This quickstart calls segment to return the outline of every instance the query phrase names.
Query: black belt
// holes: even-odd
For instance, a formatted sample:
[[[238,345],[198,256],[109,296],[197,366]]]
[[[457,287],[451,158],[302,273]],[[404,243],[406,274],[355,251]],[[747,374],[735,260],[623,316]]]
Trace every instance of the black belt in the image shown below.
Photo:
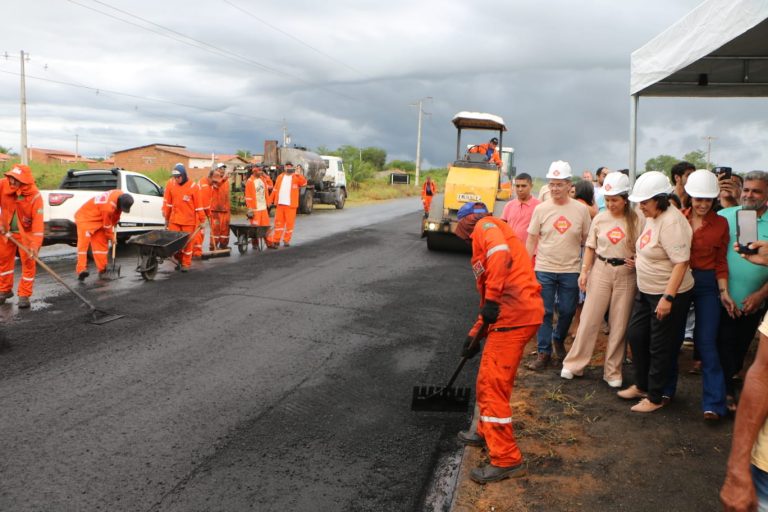
[[[612,265],[613,266],[620,266],[625,264],[625,259],[623,258],[606,258],[602,256],[598,254],[596,255],[599,260],[604,261],[608,264]]]

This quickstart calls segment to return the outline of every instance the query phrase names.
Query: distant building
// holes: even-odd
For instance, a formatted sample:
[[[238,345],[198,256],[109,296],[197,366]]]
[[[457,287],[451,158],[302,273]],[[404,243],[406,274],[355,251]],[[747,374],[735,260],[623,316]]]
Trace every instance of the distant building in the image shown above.
[[[89,167],[98,167],[102,163],[93,159],[83,157],[71,152],[62,150],[37,148],[28,148],[30,162],[35,162],[45,164],[65,164],[84,163]]]

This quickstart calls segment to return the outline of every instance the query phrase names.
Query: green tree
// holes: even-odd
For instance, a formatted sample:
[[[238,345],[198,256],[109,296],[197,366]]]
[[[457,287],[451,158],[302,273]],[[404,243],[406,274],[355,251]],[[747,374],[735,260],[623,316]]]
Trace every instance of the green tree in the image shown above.
[[[376,171],[380,171],[384,169],[384,167],[386,160],[386,150],[381,148],[373,147],[367,147],[362,150],[361,155],[363,161],[370,163],[373,165]]]
[[[658,171],[669,175],[672,167],[679,162],[679,159],[670,155],[662,154],[645,162],[645,171]]]
[[[683,156],[683,160],[687,161],[691,163],[698,169],[707,169],[707,162],[706,153],[701,150],[696,150],[688,153]],[[715,167],[715,164],[710,163],[710,168]]]
[[[363,182],[370,180],[373,176],[376,169],[372,163],[358,160],[352,161],[347,161],[345,158],[345,162],[347,166],[347,182],[351,189],[357,190]]]
[[[251,151],[250,150],[238,149],[236,153],[237,155],[238,156],[244,159],[249,160],[251,159],[253,155]]]
[[[397,169],[402,170],[408,172],[415,172],[415,162],[411,161],[398,160],[394,160],[389,162],[385,165],[385,169]]]

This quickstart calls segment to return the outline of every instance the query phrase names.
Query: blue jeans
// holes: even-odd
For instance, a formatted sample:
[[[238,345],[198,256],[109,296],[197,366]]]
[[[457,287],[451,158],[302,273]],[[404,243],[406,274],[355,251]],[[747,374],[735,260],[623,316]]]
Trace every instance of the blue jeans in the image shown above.
[[[552,354],[552,342],[563,342],[567,336],[578,302],[578,273],[565,273],[543,272],[535,271],[536,277],[542,288],[541,294],[544,304],[545,312],[543,322],[537,333],[537,349],[539,353]],[[558,318],[557,325],[553,328],[553,314],[557,309]],[[557,305],[555,300],[557,296]]]
[[[712,411],[722,416],[727,413],[725,397],[726,393],[724,373],[720,361],[717,344],[717,335],[720,323],[721,307],[719,296],[719,289],[714,270],[694,270],[692,272],[694,279],[694,285],[692,299],[695,310],[694,342],[702,363],[702,399],[701,403],[702,411]],[[676,391],[679,351],[676,351],[670,376],[670,380],[664,391],[664,395],[673,397]]]
[[[758,501],[758,512],[764,512],[768,511],[768,473],[760,469],[753,465],[751,465],[752,478]]]

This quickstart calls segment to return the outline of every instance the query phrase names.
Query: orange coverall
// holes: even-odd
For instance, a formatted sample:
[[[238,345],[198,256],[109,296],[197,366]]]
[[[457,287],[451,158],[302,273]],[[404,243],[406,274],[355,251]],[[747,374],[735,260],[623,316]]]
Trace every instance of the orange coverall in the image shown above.
[[[490,149],[492,149],[490,143],[484,143],[471,147],[469,150],[470,153],[478,153],[488,155]],[[488,161],[492,162],[497,165],[500,169],[502,165],[502,161],[499,155],[498,148],[495,148]]]
[[[283,238],[284,244],[289,243],[292,237],[295,223],[296,214],[299,204],[299,189],[307,184],[307,180],[303,175],[297,174],[289,174],[284,172],[279,175],[277,179],[270,198],[270,204],[276,204],[275,220],[274,229],[269,241],[273,245],[277,245]]]
[[[262,176],[257,176],[253,175],[246,181],[245,192],[245,200],[247,208],[253,212],[253,216],[250,220],[251,225],[256,226],[270,226],[270,220],[268,211],[269,203],[269,195],[266,183]]]
[[[182,185],[178,184],[175,179],[171,179],[167,184],[164,195],[163,214],[168,224],[168,229],[174,231],[180,231],[189,233],[193,232],[198,225],[202,225],[205,220],[204,207],[201,202],[198,185],[189,180]],[[175,255],[182,267],[190,267],[192,258],[194,240],[189,240],[183,249]]]
[[[120,190],[112,190],[101,193],[85,202],[74,215],[77,228],[77,256],[76,273],[79,274],[87,269],[87,253],[90,246],[94,262],[99,272],[105,272],[107,265],[108,241],[114,238],[114,233],[122,213],[118,206],[118,198],[124,193]]]
[[[211,180],[210,187],[210,198],[211,196],[210,209],[211,241],[215,248],[226,248],[229,244],[230,201],[230,185],[227,177],[219,179],[215,178]]]
[[[199,180],[197,184],[199,188],[199,194],[206,218],[208,218],[210,224],[210,204],[211,200],[210,177],[204,177]],[[194,242],[193,251],[193,257],[202,257],[202,248],[205,234],[203,229],[198,234]],[[214,249],[212,234],[210,240],[210,250]]]
[[[480,364],[477,381],[477,401],[480,411],[477,433],[485,439],[492,465],[502,467],[509,467],[522,463],[522,455],[516,443],[512,423],[512,413],[509,401],[513,389],[516,373],[526,344],[536,333],[543,320],[544,308],[540,293],[541,287],[537,282],[531,261],[523,244],[504,220],[489,216],[479,219],[471,235],[473,252],[471,263],[481,298],[481,305],[490,300],[500,304],[498,320],[487,327],[488,333]],[[469,336],[474,336],[484,325],[480,315]]]
[[[43,201],[28,167],[24,166],[21,170],[22,175],[18,178],[24,184],[16,190],[12,189],[6,177],[0,180],[0,222],[5,230],[18,242],[30,249],[39,250],[42,245],[44,234]],[[14,243],[4,237],[0,237],[0,292],[7,292],[12,291],[14,282],[14,265],[17,252],[22,266],[22,277],[18,289],[18,297],[28,297],[32,296],[36,270],[36,262],[26,251],[18,249]],[[21,168],[15,167],[11,172]]]
[[[425,213],[428,214],[430,209],[432,200],[435,194],[437,194],[437,186],[435,182],[428,178],[424,183],[422,190],[421,196],[423,203]]]

